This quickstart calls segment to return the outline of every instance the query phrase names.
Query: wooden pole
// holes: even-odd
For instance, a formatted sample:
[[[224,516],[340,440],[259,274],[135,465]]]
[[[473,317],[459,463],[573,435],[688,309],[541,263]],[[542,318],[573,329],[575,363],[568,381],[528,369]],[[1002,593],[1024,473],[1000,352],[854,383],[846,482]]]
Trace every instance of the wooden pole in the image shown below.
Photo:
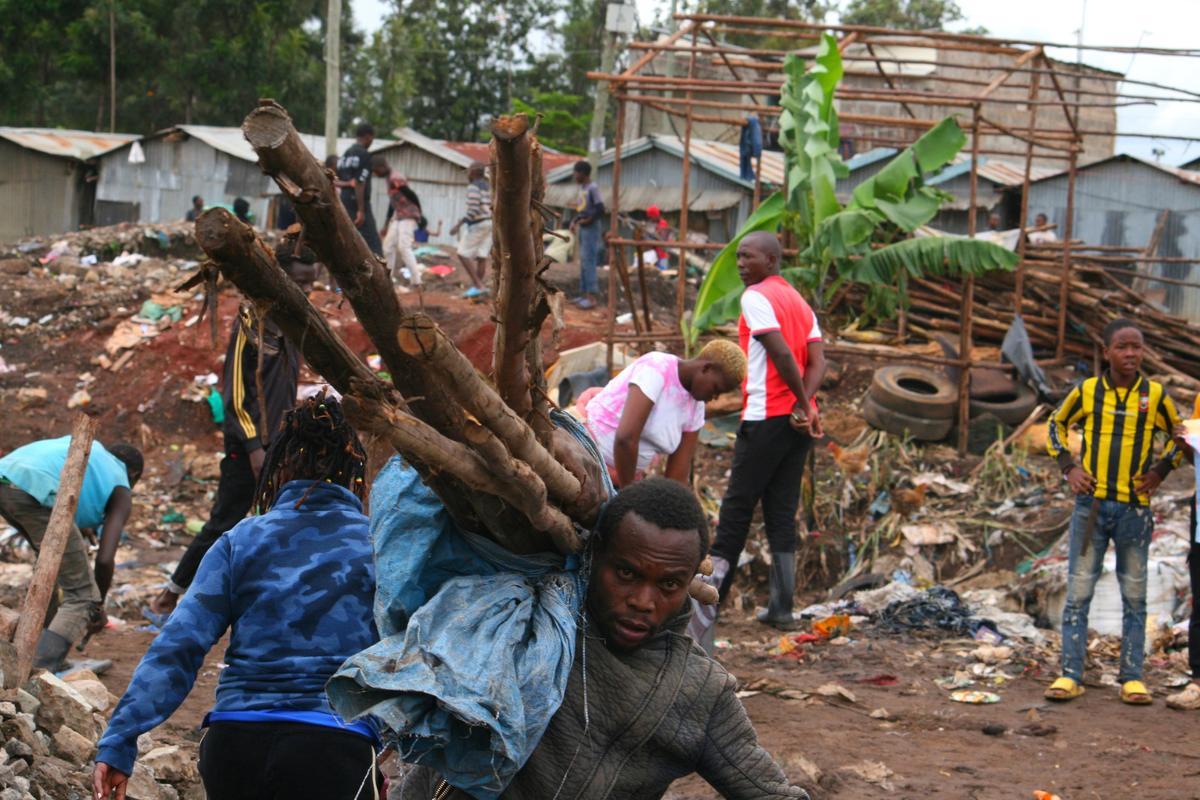
[[[22,608],[22,614],[13,638],[17,654],[17,675],[5,678],[7,686],[14,687],[24,684],[30,674],[38,640],[41,634],[51,595],[55,588],[63,554],[74,527],[75,514],[97,425],[96,419],[81,413],[76,417],[65,462],[61,472],[54,506],[38,551],[38,556]]]
[[[1071,151],[1068,172],[1066,219],[1064,225],[1064,236],[1062,262],[1062,273],[1059,290],[1058,317],[1056,335],[1056,358],[1063,358],[1065,351],[1066,327],[1071,275],[1073,222],[1074,212],[1074,201],[1078,153]],[[1026,182],[1024,192],[1028,193],[1028,182]]]
[[[116,94],[116,57],[115,34],[115,0],[110,0],[108,5],[109,31],[109,77],[110,111],[109,128],[110,132],[116,132],[116,109],[117,105]]]
[[[614,156],[612,174],[612,203],[609,241],[608,245],[609,251],[608,290],[607,305],[608,309],[606,366],[611,374],[614,362],[614,342],[616,310],[615,302],[616,286],[616,278],[612,264],[614,260],[614,249],[624,246],[619,240],[620,199],[619,201],[626,103],[623,99],[618,101],[614,145]]]
[[[970,418],[969,407],[970,368],[972,354],[972,323],[974,300],[974,278],[968,275],[963,281],[963,291],[961,303],[961,320],[959,354],[964,364],[959,376],[958,397],[958,440],[957,444],[960,454],[965,454],[967,450]],[[977,219],[976,207],[978,186],[979,110],[978,104],[973,111],[972,122],[972,150],[968,212],[968,237],[972,238],[976,235]]]
[[[689,207],[689,200],[691,156],[690,151],[693,128],[692,107],[693,99],[693,91],[690,87],[686,93],[687,111],[684,133],[679,240],[687,241]],[[679,252],[680,259],[676,289],[676,319],[678,325],[682,325],[686,291],[686,279],[687,271],[686,250],[681,248]],[[688,74],[688,82],[692,81],[695,75],[696,53],[692,52],[689,59]],[[692,46],[696,46],[698,38],[698,29],[694,29],[692,35]]]
[[[1018,261],[1015,274],[1014,297],[1014,308],[1019,314],[1024,286],[1024,262],[1028,237],[1023,229],[1027,225],[1029,193],[1033,156],[1033,143],[1027,141],[1020,209],[1020,219],[1019,226],[1022,230],[1018,240]],[[1028,127],[1032,130],[1036,130],[1037,110],[1036,102],[1039,90],[1039,75],[1032,76],[1029,94],[1030,103]]]

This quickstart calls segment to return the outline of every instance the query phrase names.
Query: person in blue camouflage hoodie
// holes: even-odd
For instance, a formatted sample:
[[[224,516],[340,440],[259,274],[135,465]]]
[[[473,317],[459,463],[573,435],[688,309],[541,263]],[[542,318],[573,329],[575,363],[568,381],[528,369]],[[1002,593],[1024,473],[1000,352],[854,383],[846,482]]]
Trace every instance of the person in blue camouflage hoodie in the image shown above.
[[[372,614],[375,579],[367,516],[362,513],[364,451],[336,401],[319,395],[290,410],[267,455],[257,493],[257,512],[223,535],[205,556],[192,586],[140,662],[98,746],[93,782],[95,800],[123,799],[137,753],[137,737],[165,721],[185,699],[210,648],[232,629],[213,709],[204,720],[208,729],[200,747],[199,769],[209,800],[240,798],[317,798],[334,800],[376,797],[376,735],[366,723],[345,724],[330,708],[324,685],[345,659],[373,645],[378,637]]]

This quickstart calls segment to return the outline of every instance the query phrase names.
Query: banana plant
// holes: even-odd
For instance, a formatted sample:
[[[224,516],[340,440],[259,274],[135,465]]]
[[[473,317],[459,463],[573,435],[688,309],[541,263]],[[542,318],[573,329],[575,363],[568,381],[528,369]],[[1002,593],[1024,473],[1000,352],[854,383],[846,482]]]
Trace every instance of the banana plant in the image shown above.
[[[890,317],[906,299],[909,278],[940,275],[978,275],[994,269],[1013,269],[1017,255],[991,242],[955,237],[906,238],[932,219],[951,195],[925,183],[925,178],[952,162],[967,140],[953,116],[945,118],[854,190],[850,202],[843,207],[835,193],[837,179],[849,174],[838,153],[838,119],[833,97],[844,70],[834,36],[825,34],[811,66],[790,54],[784,64],[785,81],[781,90],[780,144],[785,156],[785,186],[767,198],[717,256],[700,287],[688,333],[693,343],[703,330],[736,318],[743,287],[736,271],[736,249],[743,236],[755,231],[785,229],[799,248],[799,263],[782,271],[821,308],[844,283],[853,282],[867,287],[865,313],[876,319]]]

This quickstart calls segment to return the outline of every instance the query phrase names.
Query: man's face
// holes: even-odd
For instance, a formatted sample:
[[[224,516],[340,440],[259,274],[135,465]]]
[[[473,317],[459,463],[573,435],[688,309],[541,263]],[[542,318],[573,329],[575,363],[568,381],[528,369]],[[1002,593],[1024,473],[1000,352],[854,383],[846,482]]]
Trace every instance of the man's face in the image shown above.
[[[473,182],[482,178],[484,173],[483,174],[483,170],[473,168],[468,170],[467,177],[469,182]]]
[[[752,286],[762,281],[774,273],[776,265],[775,258],[756,242],[752,240],[744,240],[739,243],[736,253],[737,267],[739,276],[745,286]]]
[[[372,144],[375,138],[373,134],[365,134],[355,138],[358,144],[365,148],[369,148]]]
[[[688,598],[688,586],[695,574],[701,559],[699,533],[694,530],[663,529],[645,520],[634,512],[628,512],[593,561],[588,597],[589,614],[610,648],[620,651],[632,651],[663,629],[668,621],[679,613]]]
[[[203,209],[204,203],[202,198],[197,197],[193,201],[193,205],[195,209]]]
[[[994,213],[989,216],[989,225],[991,229],[999,230],[1001,224],[1000,215]]]
[[[589,176],[580,170],[575,170],[573,173],[575,181],[580,184],[585,184],[588,182]]]
[[[1144,353],[1144,341],[1141,332],[1135,328],[1122,328],[1113,334],[1111,341],[1104,351],[1105,357],[1114,371],[1122,375],[1129,376],[1136,374],[1140,371]]]
[[[1044,226],[1048,224],[1047,218],[1045,214],[1038,214],[1035,219],[1035,225],[1039,227]]]
[[[287,273],[296,284],[307,294],[311,292],[314,283],[319,273],[320,264],[312,264],[300,261],[293,261],[287,269]]]

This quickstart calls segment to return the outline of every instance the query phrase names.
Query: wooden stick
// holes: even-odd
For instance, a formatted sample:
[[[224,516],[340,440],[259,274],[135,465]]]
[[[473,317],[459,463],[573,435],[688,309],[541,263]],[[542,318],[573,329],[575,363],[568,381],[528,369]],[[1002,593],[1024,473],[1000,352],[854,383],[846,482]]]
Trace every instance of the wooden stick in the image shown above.
[[[527,115],[501,116],[491,124],[493,138],[491,146],[495,161],[493,217],[498,260],[496,306],[497,321],[493,352],[493,376],[500,398],[522,419],[527,418],[532,408],[525,352],[531,337],[530,322],[535,286],[534,276],[537,266],[530,226],[532,192],[531,181],[531,140]]]
[[[84,414],[78,414],[74,423],[66,459],[60,475],[55,502],[38,551],[38,556],[22,608],[21,617],[14,636],[14,643],[17,654],[17,673],[11,676],[5,675],[5,682],[11,689],[23,685],[29,676],[51,596],[55,588],[63,554],[72,531],[89,455],[97,425],[96,420]]]
[[[1045,404],[1038,404],[1025,420],[1007,437],[1003,441],[1000,448],[1001,452],[1006,450],[1045,415],[1049,409]],[[968,480],[972,481],[976,479],[981,471],[985,462],[981,460],[971,471],[968,476]]]

